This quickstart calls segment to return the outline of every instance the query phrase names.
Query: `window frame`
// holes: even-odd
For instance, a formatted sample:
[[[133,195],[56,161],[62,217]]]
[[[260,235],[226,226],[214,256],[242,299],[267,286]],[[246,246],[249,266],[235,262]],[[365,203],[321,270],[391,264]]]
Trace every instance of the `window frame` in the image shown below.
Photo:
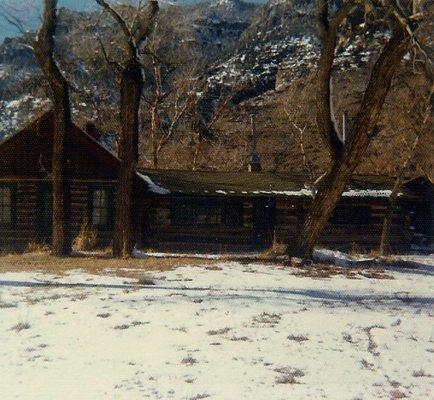
[[[93,185],[88,187],[88,209],[87,211],[88,221],[90,225],[98,229],[106,229],[114,227],[114,191],[113,187],[106,185]],[[97,191],[106,191],[107,195],[107,222],[104,224],[94,224],[93,220],[94,208],[94,193]]]
[[[10,191],[10,222],[8,223],[4,223],[0,219],[0,227],[3,228],[14,228],[16,225],[17,202],[17,197],[16,193],[17,189],[17,185],[13,183],[0,183],[0,189],[9,189]]]
[[[190,226],[207,227],[215,227],[234,228],[243,226],[243,209],[242,200],[238,199],[195,197],[181,197],[179,198],[172,198],[170,206],[170,225],[176,227],[186,227]],[[199,209],[213,208],[218,210],[219,218],[219,222],[202,223],[198,222],[198,216],[206,214],[198,212]],[[228,211],[229,207],[237,208],[239,211],[239,219],[232,224],[228,219]],[[179,211],[176,210],[184,205],[187,210],[186,214],[191,218],[179,218]],[[188,208],[192,208],[189,213]],[[207,214],[211,216],[211,212]]]
[[[172,198],[170,206],[170,226],[181,227],[195,226],[206,227],[214,227],[221,226],[222,222],[222,209],[221,202],[217,199],[196,198],[185,197],[181,198]],[[197,219],[200,214],[196,211],[201,208],[207,208],[214,208],[218,210],[220,221],[219,223],[198,223]],[[174,218],[174,216],[179,216],[179,212],[176,211],[176,208],[186,206],[187,209],[192,208],[188,214],[192,218],[187,218],[182,221],[180,217]]]

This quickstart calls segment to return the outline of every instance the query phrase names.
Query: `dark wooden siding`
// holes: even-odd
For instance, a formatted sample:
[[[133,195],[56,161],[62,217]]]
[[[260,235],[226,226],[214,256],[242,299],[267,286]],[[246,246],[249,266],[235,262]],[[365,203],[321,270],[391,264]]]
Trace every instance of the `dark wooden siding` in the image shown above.
[[[206,226],[175,226],[170,223],[172,197],[154,196],[151,200],[144,191],[136,196],[135,200],[138,243],[147,249],[182,251],[207,251],[218,252],[249,251],[254,249],[254,233],[253,212],[254,198],[238,198],[242,205],[242,225],[233,227],[224,225]],[[365,225],[355,225],[350,222],[346,225],[329,223],[322,235],[320,245],[346,250],[355,247],[362,249],[378,248],[383,220],[388,201],[384,199],[343,199],[341,204],[360,207],[369,207],[371,214],[370,223]],[[41,240],[38,236],[37,203],[39,181],[7,182],[15,187],[15,215],[13,227],[0,227],[0,250],[9,249],[25,249],[29,243]],[[277,198],[273,241],[293,246],[298,236],[309,205],[307,199],[291,199]],[[77,235],[89,212],[89,191],[96,187],[106,187],[115,190],[115,183],[111,183],[74,181],[71,188],[71,225],[73,237]],[[392,244],[397,249],[407,248],[412,238],[406,214],[398,211],[395,215],[392,233]],[[105,246],[110,244],[113,232],[112,226],[98,229],[99,245]]]
[[[172,197],[158,197],[153,199],[148,210],[149,220],[147,220],[149,226],[143,236],[142,245],[148,249],[182,251],[186,250],[224,252],[254,250],[253,198],[242,198],[243,212],[243,225],[239,227],[228,227],[223,225],[213,226],[172,226],[171,221],[171,205]],[[363,250],[377,248],[379,244],[383,220],[387,206],[387,199],[366,199],[354,198],[352,199],[343,199],[340,204],[351,207],[367,207],[370,211],[371,217],[367,224],[354,224],[350,221],[346,224],[329,223],[326,228],[320,240],[320,245],[332,248],[347,250],[354,247]],[[276,203],[276,210],[273,240],[278,243],[286,244],[290,248],[294,246],[302,227],[303,222],[308,210],[309,200],[301,198],[277,198]],[[399,210],[395,215],[392,231],[392,244],[396,250],[401,250],[407,248],[411,240],[411,235],[408,222],[404,213]]]
[[[13,216],[13,221],[11,226],[0,226],[0,248],[8,249],[19,248],[23,247],[35,239],[36,229],[36,210],[37,188],[34,183],[8,183],[14,192],[12,208]]]
[[[21,181],[11,183],[15,188],[14,214],[15,214],[14,222],[11,227],[0,226],[0,250],[24,250],[31,242],[39,242],[43,240],[49,241],[50,237],[41,238],[39,234],[37,217],[39,212],[37,203],[38,181]],[[71,217],[70,224],[73,237],[77,236],[83,223],[88,216],[89,206],[88,199],[89,191],[97,185],[102,186],[101,182],[74,182],[71,186]],[[99,245],[104,246],[110,244],[112,237],[113,228],[110,226],[102,228],[98,228],[98,239]],[[115,190],[113,183],[104,183],[103,186]]]
[[[252,201],[248,199],[241,199],[242,209],[242,225],[233,227],[223,225],[207,226],[175,226],[171,224],[171,205],[172,197],[160,197],[153,199],[149,207],[149,227],[143,237],[142,245],[146,248],[158,250],[189,251],[209,251],[218,252],[247,251],[251,250],[253,230],[252,217],[253,213],[252,205]]]
[[[357,208],[360,207],[367,207],[370,211],[371,217],[367,224],[354,224],[350,219],[347,224],[336,224],[331,221],[326,227],[320,239],[320,245],[330,248],[348,250],[354,247],[363,250],[375,249],[379,246],[383,222],[387,207],[387,199],[368,199],[357,198],[347,199],[343,198],[339,205]],[[294,246],[297,236],[301,230],[304,218],[308,211],[308,202],[304,200],[278,199],[276,203],[276,216],[275,239],[278,243],[282,243]],[[409,246],[411,239],[411,234],[408,217],[400,208],[395,213],[393,222],[391,244],[397,250],[403,250]]]

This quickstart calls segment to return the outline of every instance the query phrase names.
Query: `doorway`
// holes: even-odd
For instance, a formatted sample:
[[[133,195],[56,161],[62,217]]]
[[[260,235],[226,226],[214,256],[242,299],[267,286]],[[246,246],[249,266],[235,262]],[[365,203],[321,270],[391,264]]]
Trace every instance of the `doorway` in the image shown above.
[[[253,248],[257,250],[269,248],[273,242],[274,231],[276,215],[276,203],[275,198],[258,198],[253,200],[253,236],[252,240]]]

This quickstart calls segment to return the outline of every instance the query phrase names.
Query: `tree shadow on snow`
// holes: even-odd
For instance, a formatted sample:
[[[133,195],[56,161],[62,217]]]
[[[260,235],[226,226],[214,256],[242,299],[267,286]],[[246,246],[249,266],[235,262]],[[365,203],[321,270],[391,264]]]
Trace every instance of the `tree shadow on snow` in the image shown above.
[[[307,298],[313,301],[362,302],[372,302],[401,301],[405,305],[434,305],[434,298],[426,296],[413,296],[407,292],[390,294],[356,294],[334,291],[307,289],[284,289],[278,288],[274,289],[264,288],[224,288],[202,287],[183,287],[161,286],[146,286],[134,284],[105,284],[78,282],[80,283],[74,283],[18,281],[0,280],[0,287],[31,288],[79,288],[112,289],[119,289],[123,290],[128,289],[152,291],[189,292],[208,292],[205,296],[201,296],[202,299],[209,298],[225,300],[249,300],[260,301],[270,299],[284,301],[296,301],[300,298]],[[195,299],[190,296],[189,299]]]

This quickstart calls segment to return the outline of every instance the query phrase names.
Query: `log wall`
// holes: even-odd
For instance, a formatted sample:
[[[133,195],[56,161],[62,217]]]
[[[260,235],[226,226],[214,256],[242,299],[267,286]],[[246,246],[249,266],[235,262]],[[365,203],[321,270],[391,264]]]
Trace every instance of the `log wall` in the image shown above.
[[[353,249],[366,250],[375,249],[379,247],[383,223],[387,208],[387,199],[358,199],[343,199],[338,205],[348,206],[367,207],[371,209],[371,219],[368,224],[355,224],[348,220],[348,224],[337,224],[329,222],[320,238],[319,245],[324,247],[345,250]],[[304,219],[308,211],[309,203],[303,200],[277,199],[276,206],[275,242],[287,244],[290,248],[296,245],[297,236],[301,231]],[[397,210],[394,217],[391,233],[391,244],[394,249],[399,250],[404,250],[408,248],[411,241],[412,234],[410,229],[410,225],[403,211]]]
[[[37,199],[38,187],[38,182],[34,181],[25,182],[25,181],[11,183],[15,186],[15,219],[13,225],[9,227],[0,226],[0,250],[23,250],[27,248],[30,243],[51,242],[51,237],[41,237],[38,228],[38,203]],[[71,214],[70,225],[73,238],[77,236],[83,223],[88,216],[88,192],[100,183],[88,182],[85,183],[75,182],[71,185]],[[112,228],[98,228],[98,245],[105,246],[111,242],[113,232]]]
[[[175,226],[171,224],[171,197],[155,197],[151,200],[143,193],[137,197],[135,204],[136,208],[137,238],[139,245],[147,249],[182,251],[210,251],[219,253],[253,250],[254,225],[253,216],[254,198],[242,198],[242,225],[233,227],[223,225],[195,226]],[[364,249],[378,248],[383,220],[387,206],[387,199],[343,199],[341,205],[354,205],[371,207],[371,222],[366,225],[354,225],[349,221],[348,225],[337,225],[329,223],[321,238],[320,245],[345,250],[353,248]],[[38,181],[23,181],[14,183],[16,190],[16,198],[15,221],[12,227],[0,227],[0,250],[21,250],[26,248],[29,243],[42,241],[38,235],[37,210]],[[307,199],[292,199],[276,198],[276,206],[275,225],[272,233],[274,242],[286,244],[291,248],[295,243],[300,232],[309,206]],[[92,182],[74,182],[71,187],[71,228],[73,237],[77,236],[83,223],[88,215],[88,192],[100,183]],[[408,247],[412,237],[408,222],[404,213],[397,212],[394,219],[391,244],[394,248],[400,250]],[[98,230],[99,246],[109,245],[112,239],[113,231],[112,227]],[[114,183],[110,183],[115,190]],[[45,238],[48,242],[51,238]]]
[[[250,251],[252,246],[253,224],[253,215],[252,200],[246,199],[242,199],[242,226],[232,227],[222,225],[194,226],[175,226],[171,224],[171,198],[167,198],[160,197],[153,200],[149,210],[149,228],[144,234],[142,246],[149,249],[158,250],[189,251],[210,251],[220,253],[235,251]]]
[[[253,214],[254,199],[250,198],[242,199],[243,211],[243,225],[239,227],[215,226],[171,226],[171,198],[161,198],[154,199],[148,211],[149,215],[148,228],[143,235],[142,246],[148,249],[182,251],[186,250],[197,251],[229,252],[234,251],[254,251],[253,242],[254,231]],[[329,223],[321,237],[319,245],[342,250],[356,249],[363,250],[375,249],[379,247],[383,221],[387,207],[387,199],[358,199],[344,199],[339,205],[354,206],[365,206],[371,208],[371,219],[369,224],[364,225],[354,224],[349,221],[347,225]],[[276,203],[275,225],[272,238],[274,242],[288,245],[290,249],[294,246],[308,211],[309,199],[299,199],[277,198]],[[398,211],[395,215],[392,231],[391,245],[397,250],[402,250],[408,248],[412,236],[405,214]]]

